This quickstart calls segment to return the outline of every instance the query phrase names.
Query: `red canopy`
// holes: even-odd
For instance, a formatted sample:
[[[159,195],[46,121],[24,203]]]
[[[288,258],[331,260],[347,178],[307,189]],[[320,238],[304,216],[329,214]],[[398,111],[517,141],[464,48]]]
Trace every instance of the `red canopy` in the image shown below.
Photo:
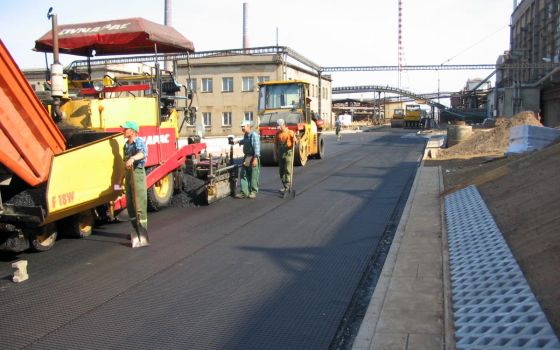
[[[128,19],[65,25],[58,25],[59,51],[63,53],[84,56],[92,56],[92,50],[95,50],[95,56],[110,55],[143,54],[155,53],[154,44],[157,44],[157,53],[170,53],[193,52],[194,48],[193,43],[173,28],[155,23],[142,18],[130,18]],[[53,41],[52,36],[52,31],[49,31],[35,42],[35,50],[45,52],[52,52]]]

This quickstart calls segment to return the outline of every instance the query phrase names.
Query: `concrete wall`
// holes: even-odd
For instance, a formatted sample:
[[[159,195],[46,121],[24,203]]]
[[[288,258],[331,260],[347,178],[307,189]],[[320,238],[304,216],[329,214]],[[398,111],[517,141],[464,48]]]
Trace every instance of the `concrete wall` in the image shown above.
[[[510,117],[522,111],[530,110],[537,112],[540,110],[540,88],[524,88],[520,89],[510,88],[505,88],[503,94],[503,103],[500,109],[500,116]]]
[[[544,125],[550,127],[556,127],[560,126],[560,88],[551,88],[543,90],[542,97],[542,109],[541,114],[543,119],[542,120]]]

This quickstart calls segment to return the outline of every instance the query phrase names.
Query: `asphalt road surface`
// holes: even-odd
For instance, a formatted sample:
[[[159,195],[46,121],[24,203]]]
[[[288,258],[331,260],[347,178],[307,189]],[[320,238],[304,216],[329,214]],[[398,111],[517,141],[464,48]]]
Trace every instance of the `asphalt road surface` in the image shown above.
[[[423,151],[425,139],[411,135],[409,131],[385,129],[346,135],[337,143],[333,135],[326,135],[327,146],[325,160],[309,160],[305,168],[295,168],[296,199],[283,200],[277,191],[281,187],[276,167],[263,168],[261,172],[261,189],[256,200],[228,198],[206,207],[170,208],[149,215],[150,248],[130,249],[128,222],[110,224],[97,229],[91,237],[81,240],[61,239],[51,251],[35,254],[20,254],[17,259],[28,259],[30,280],[17,284],[11,282],[11,258],[4,255],[0,264],[0,348],[5,349],[303,349],[329,349],[361,278],[400,199],[406,195]]]

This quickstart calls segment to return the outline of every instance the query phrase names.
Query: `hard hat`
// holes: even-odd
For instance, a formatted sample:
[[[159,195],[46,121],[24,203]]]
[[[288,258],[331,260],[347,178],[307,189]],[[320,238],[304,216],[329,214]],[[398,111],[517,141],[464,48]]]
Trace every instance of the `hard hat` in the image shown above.
[[[139,128],[138,124],[134,121],[126,121],[121,127],[124,129],[131,129],[137,132],[139,132]]]
[[[244,120],[246,119],[242,120],[240,125],[242,126],[240,127],[249,126],[251,125],[251,122],[248,120]]]
[[[284,126],[285,125],[285,121],[282,119],[278,119],[276,122],[278,127]]]

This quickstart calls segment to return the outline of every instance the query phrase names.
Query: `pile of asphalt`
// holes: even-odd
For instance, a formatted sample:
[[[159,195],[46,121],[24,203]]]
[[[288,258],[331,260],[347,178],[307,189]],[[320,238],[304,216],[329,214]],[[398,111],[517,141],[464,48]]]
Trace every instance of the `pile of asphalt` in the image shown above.
[[[6,201],[6,204],[22,207],[36,207],[41,206],[46,208],[45,197],[45,187],[40,187],[38,188],[30,188],[22,191],[12,197]]]
[[[183,208],[186,207],[191,207],[199,205],[202,203],[205,190],[205,181],[197,178],[191,175],[186,173],[182,173],[182,191],[174,195],[171,202],[171,206]]]

